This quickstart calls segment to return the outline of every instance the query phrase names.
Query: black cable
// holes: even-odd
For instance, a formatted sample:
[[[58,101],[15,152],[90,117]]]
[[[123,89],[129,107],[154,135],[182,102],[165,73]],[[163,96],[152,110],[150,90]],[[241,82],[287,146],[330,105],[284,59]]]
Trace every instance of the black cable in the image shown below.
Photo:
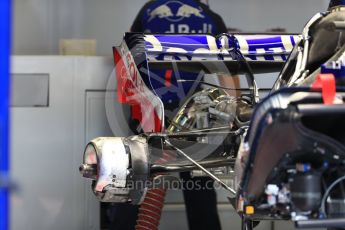
[[[326,201],[328,197],[329,196],[332,189],[339,183],[344,180],[345,180],[345,176],[343,176],[339,178],[330,185],[326,191],[321,201],[321,210],[320,210],[322,214],[325,214],[323,215],[327,216],[326,213]]]

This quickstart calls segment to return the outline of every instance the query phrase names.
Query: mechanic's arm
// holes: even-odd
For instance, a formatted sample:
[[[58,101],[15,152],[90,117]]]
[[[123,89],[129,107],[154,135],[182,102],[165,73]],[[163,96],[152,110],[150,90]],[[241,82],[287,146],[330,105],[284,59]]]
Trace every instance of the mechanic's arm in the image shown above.
[[[238,76],[233,76],[229,73],[228,75],[219,75],[218,77],[220,86],[236,89],[240,88],[240,77]],[[219,31],[218,30],[218,35],[223,33],[227,33],[228,32],[225,24],[222,18],[218,15],[214,15],[215,20],[218,25]],[[240,91],[234,90],[225,90],[228,94],[235,97],[239,97],[241,95]]]
[[[234,89],[239,89],[240,87],[240,77],[235,75],[236,76],[231,76],[229,72],[229,75],[219,75],[219,80],[220,86],[221,86]],[[236,90],[225,90],[228,94],[235,97],[239,97],[241,95],[240,91]]]

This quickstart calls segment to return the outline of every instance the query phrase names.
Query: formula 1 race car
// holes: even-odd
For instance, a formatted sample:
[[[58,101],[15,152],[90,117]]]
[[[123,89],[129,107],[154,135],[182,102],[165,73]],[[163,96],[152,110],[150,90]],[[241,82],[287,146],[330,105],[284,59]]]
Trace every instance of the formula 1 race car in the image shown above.
[[[167,35],[127,33],[122,44],[114,49],[114,55],[118,84],[119,102],[129,104],[132,109],[132,119],[138,121],[142,134],[128,137],[101,137],[91,141],[86,147],[83,163],[80,168],[83,177],[92,179],[92,190],[102,202],[121,202],[141,205],[138,223],[146,229],[157,229],[165,191],[172,184],[165,182],[178,181],[171,173],[197,170],[212,178],[229,192],[229,200],[242,218],[242,230],[250,230],[259,220],[292,220],[299,228],[345,228],[345,122],[343,118],[345,114],[345,80],[345,37],[342,32],[345,28],[345,11],[339,7],[333,7],[328,12],[316,14],[306,25],[301,35],[223,34],[216,37],[209,35]],[[275,72],[281,70],[269,96],[261,100],[255,80],[255,74]],[[213,76],[209,74],[216,74],[231,78],[244,76],[244,88],[231,88],[221,84],[210,83],[205,80]],[[176,100],[183,101],[178,111],[171,117],[165,115],[165,106]],[[232,184],[222,179],[234,175]],[[183,100],[179,95],[180,91],[189,96]],[[200,89],[199,85],[208,85],[212,88]],[[170,92],[168,87],[175,87],[178,91]],[[227,92],[236,91],[235,97]]]

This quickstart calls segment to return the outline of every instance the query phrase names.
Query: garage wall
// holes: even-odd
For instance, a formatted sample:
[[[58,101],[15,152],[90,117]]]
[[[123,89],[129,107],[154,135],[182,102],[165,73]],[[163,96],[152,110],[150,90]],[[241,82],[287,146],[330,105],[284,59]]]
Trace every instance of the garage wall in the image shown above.
[[[39,54],[58,54],[58,42],[60,38],[85,38],[97,40],[98,55],[110,55],[112,46],[120,42],[124,32],[128,31],[137,13],[146,0],[133,0],[129,1],[117,0],[54,0],[14,0],[14,25],[13,32],[14,36],[13,53],[18,55]],[[244,31],[264,31],[269,28],[278,27],[282,27],[291,32],[299,32],[304,24],[314,13],[327,8],[328,0],[222,0],[210,0],[211,8],[220,14],[229,27],[238,28]]]
[[[280,27],[285,28],[290,32],[300,32],[307,21],[317,12],[328,9],[327,8],[329,0],[288,0],[290,1],[282,0],[242,0],[238,1],[234,0],[229,1],[227,0],[210,0],[210,7],[221,15],[228,26],[233,27],[247,31],[264,31],[271,28]]]

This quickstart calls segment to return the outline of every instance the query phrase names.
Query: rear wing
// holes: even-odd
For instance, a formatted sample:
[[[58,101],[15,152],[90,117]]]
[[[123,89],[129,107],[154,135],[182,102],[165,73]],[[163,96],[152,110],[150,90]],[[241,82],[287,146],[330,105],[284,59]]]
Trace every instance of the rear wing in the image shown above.
[[[139,53],[145,53],[148,64],[153,67],[158,68],[164,68],[171,67],[173,63],[189,71],[198,70],[206,63],[211,64],[223,63],[228,67],[229,71],[237,73],[243,71],[238,64],[238,60],[234,56],[233,51],[238,50],[247,61],[255,73],[262,73],[280,70],[287,59],[295,44],[300,41],[300,36],[296,35],[250,34],[221,35],[217,37],[205,34],[188,34],[184,35],[178,34],[165,35],[155,34],[149,34],[127,33],[124,40],[127,44],[132,53],[135,57]],[[205,69],[206,72],[217,72],[220,70],[214,69]]]
[[[253,73],[266,73],[279,71],[283,66],[295,44],[300,41],[300,36],[296,35],[268,35],[262,34],[258,35],[240,34],[231,35],[225,34],[216,37],[208,34],[156,34],[126,33],[123,41],[120,46],[114,48],[114,55],[118,84],[118,94],[120,103],[128,103],[134,105],[141,105],[146,112],[148,107],[155,113],[148,116],[157,118],[156,120],[162,121],[164,116],[164,106],[165,102],[156,92],[158,85],[152,82],[171,78],[171,70],[192,73],[219,73],[234,74],[245,73],[248,69],[248,65],[243,65],[244,59],[249,65]],[[158,76],[153,70],[166,71],[162,76]],[[180,84],[180,87],[190,87],[186,84]],[[151,124],[158,123],[150,121]]]

